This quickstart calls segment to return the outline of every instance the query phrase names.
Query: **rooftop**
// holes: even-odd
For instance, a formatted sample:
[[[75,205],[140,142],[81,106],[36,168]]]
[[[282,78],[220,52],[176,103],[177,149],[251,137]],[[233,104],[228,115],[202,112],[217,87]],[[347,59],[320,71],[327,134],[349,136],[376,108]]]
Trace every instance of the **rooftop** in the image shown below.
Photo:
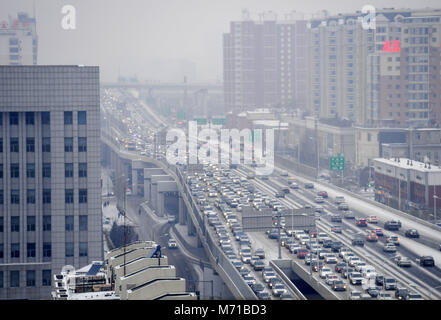
[[[404,169],[408,169],[415,170],[422,172],[441,173],[441,169],[439,166],[435,166],[435,165],[408,159],[409,158],[393,158],[389,159],[381,158],[375,158],[374,161],[397,167]]]

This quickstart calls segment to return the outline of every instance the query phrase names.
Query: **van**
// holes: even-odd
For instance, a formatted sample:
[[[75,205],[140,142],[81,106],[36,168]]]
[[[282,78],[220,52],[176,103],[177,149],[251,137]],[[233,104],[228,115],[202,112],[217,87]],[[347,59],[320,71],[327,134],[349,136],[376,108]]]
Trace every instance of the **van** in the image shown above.
[[[377,274],[375,268],[371,266],[363,266],[361,272],[362,270],[363,277],[368,279],[375,278]]]

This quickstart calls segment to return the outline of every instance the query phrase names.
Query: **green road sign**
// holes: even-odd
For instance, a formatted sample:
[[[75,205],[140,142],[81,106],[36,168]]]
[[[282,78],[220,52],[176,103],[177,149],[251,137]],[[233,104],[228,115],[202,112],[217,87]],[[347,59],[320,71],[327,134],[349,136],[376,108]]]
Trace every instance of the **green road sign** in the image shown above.
[[[215,125],[225,125],[226,119],[224,118],[213,118],[211,121],[212,124]]]
[[[185,120],[187,119],[186,114],[186,112],[185,111],[181,109],[181,110],[178,111],[177,115],[177,119],[180,120]]]
[[[330,157],[329,161],[330,161],[329,165],[329,169],[332,171],[344,171],[345,169],[345,158],[343,154],[338,154],[337,157]]]
[[[205,118],[194,118],[194,119],[197,123],[197,125],[206,125],[207,123],[207,119]]]

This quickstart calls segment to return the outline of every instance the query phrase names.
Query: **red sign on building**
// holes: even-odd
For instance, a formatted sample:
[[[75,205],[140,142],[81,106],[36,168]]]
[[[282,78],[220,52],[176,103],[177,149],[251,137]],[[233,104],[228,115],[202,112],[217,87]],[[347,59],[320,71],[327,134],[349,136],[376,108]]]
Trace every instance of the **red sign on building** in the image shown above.
[[[395,40],[391,41],[384,41],[383,48],[383,52],[400,52],[400,40]]]

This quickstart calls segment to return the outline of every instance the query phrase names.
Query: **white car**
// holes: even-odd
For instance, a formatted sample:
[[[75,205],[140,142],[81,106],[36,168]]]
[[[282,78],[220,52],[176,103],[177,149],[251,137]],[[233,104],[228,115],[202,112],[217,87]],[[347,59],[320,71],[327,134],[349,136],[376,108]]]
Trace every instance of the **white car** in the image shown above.
[[[383,246],[383,251],[386,252],[393,253],[397,251],[397,249],[395,245],[391,243],[386,243],[384,247]]]
[[[356,263],[361,262],[361,259],[359,257],[353,256],[355,257],[351,257],[348,261],[349,266],[354,267],[355,267]]]
[[[177,244],[175,239],[171,238],[170,238],[167,245],[169,249],[173,249],[177,248]]]
[[[350,258],[355,257],[355,254],[352,252],[345,252],[343,255],[343,260],[347,263],[348,263]]]
[[[367,266],[367,263],[363,261],[359,261],[361,262],[357,262],[355,265],[355,270],[359,272],[362,272],[363,267]]]
[[[319,196],[315,197],[315,202],[318,203],[323,203],[324,201],[323,197],[322,196]]]
[[[276,283],[272,289],[272,292],[274,296],[281,296],[283,294],[287,293],[287,291],[284,285],[280,283]]]
[[[325,263],[328,264],[336,264],[338,261],[336,256],[334,255],[327,255],[325,258]]]
[[[362,274],[364,278],[368,279],[375,278],[377,274],[375,268],[371,266],[367,266],[363,268]]]
[[[324,277],[325,279],[327,274],[331,274],[333,273],[331,269],[332,268],[326,267],[322,267],[322,268],[319,273],[320,278],[324,279]]]

